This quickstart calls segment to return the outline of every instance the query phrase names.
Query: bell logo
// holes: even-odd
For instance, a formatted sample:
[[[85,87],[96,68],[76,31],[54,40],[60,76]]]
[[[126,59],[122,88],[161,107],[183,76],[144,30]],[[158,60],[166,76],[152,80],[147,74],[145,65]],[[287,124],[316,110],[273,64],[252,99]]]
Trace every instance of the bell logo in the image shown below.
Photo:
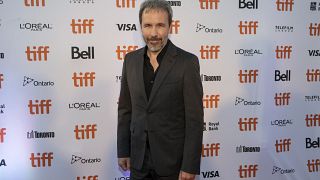
[[[92,31],[94,24],[93,25],[94,19],[82,19],[84,20],[79,19],[78,18],[77,23],[75,19],[72,19],[72,23],[70,24],[72,28],[72,33],[75,34],[88,34],[86,33],[91,34],[92,32]]]
[[[80,129],[78,125],[75,126],[75,131],[74,129],[75,135],[76,140],[90,139],[90,135],[91,135],[91,139],[95,139],[95,133],[97,130],[97,124],[87,124],[89,125],[84,126],[86,125],[82,125],[81,124]]]
[[[204,145],[203,143],[202,147],[202,157],[208,157],[219,156],[220,144],[221,143],[214,143],[212,144],[208,144]]]
[[[221,0],[199,0],[200,5],[200,9],[213,9],[217,10],[218,9],[218,5],[220,1]]]
[[[305,119],[306,123],[306,126],[309,127],[313,127],[320,126],[320,114],[307,114]]]
[[[77,180],[98,180],[98,175],[94,175],[96,176],[85,176],[79,177],[78,175]]]
[[[319,82],[320,80],[320,69],[307,69],[306,76],[307,82]]]
[[[6,128],[0,128],[0,144],[3,143],[4,143],[4,137],[6,134]]]
[[[278,106],[284,106],[289,105],[289,99],[291,98],[290,95],[292,93],[276,93],[274,98],[275,102],[275,105]]]
[[[31,100],[29,100],[29,104],[28,105],[30,114],[32,115],[45,114],[49,114],[50,112],[50,107],[52,106],[51,102],[53,101],[49,100],[35,100],[34,102]]]
[[[26,7],[30,7],[39,6],[37,7],[41,6],[44,7],[45,5],[45,0],[24,0],[24,3]]]
[[[239,8],[242,9],[246,8],[251,9],[258,9],[258,0],[254,0],[246,2],[246,0],[239,0]]]
[[[313,160],[308,160],[307,167],[308,167],[308,171],[311,172],[319,172],[320,166],[320,160],[318,159],[311,159]]]
[[[219,100],[220,95],[205,95],[205,98],[203,98],[203,107],[206,108],[210,109],[214,108],[216,109],[218,108],[218,104],[220,100],[220,98]]]
[[[74,82],[74,87],[93,87],[94,85],[95,76],[95,72],[87,72],[83,73],[81,72],[77,75],[76,71],[75,73],[74,71],[73,76],[72,78]]]
[[[201,60],[202,59],[218,59],[220,50],[219,48],[221,47],[218,45],[216,46],[202,45],[200,51]]]
[[[288,139],[284,139],[276,140],[275,148],[277,153],[290,151],[291,140],[290,138]]]
[[[258,21],[240,21],[240,23],[238,27],[239,27],[239,31],[241,35],[254,34],[258,33],[257,32],[258,25]]]
[[[277,46],[276,51],[275,49],[276,55],[276,59],[290,59],[291,57],[292,50],[292,46]]]
[[[84,51],[80,51],[80,48],[78,47],[71,47],[71,58],[74,59],[94,59],[94,47],[92,46],[93,47],[88,47],[86,52],[84,49]]]
[[[2,74],[0,74],[0,90],[2,87],[2,83],[4,80],[4,75]]]
[[[312,36],[320,36],[320,23],[313,23],[315,24],[311,23],[310,24],[309,28],[310,32],[309,35]]]
[[[257,69],[255,70],[240,70],[238,75],[239,77],[239,82],[242,83],[256,83],[257,78],[258,74],[258,70]]]
[[[239,126],[239,130],[242,131],[256,131],[257,126],[258,122],[258,118],[239,118],[238,124]]]
[[[47,153],[37,153],[36,157],[35,154],[36,153],[31,153],[31,157],[30,158],[31,162],[31,166],[34,167],[47,167],[45,166],[51,167],[52,162],[53,158],[53,153],[51,152]]]
[[[291,77],[291,70],[286,70],[286,73],[282,74],[281,75],[281,71],[279,70],[275,70],[275,76],[274,80],[277,81],[290,81]]]
[[[116,0],[116,7],[119,8],[135,8],[136,4],[136,0]]]
[[[25,52],[27,56],[27,60],[30,61],[43,61],[41,60],[47,61],[47,57],[49,52],[50,52],[49,50],[49,46],[33,46],[31,51],[31,49],[30,46],[28,46]]]
[[[130,52],[134,51],[138,49],[138,46],[133,45],[131,46],[122,45],[124,46],[120,47],[122,46],[117,46],[116,52],[117,56],[117,60],[124,60],[125,55]]]
[[[256,177],[257,172],[258,168],[257,169],[258,165],[256,164],[252,165],[243,165],[245,166],[240,165],[238,172],[239,170],[239,177],[242,178],[247,178]]]
[[[276,6],[278,11],[292,11],[294,2],[294,0],[276,0]]]

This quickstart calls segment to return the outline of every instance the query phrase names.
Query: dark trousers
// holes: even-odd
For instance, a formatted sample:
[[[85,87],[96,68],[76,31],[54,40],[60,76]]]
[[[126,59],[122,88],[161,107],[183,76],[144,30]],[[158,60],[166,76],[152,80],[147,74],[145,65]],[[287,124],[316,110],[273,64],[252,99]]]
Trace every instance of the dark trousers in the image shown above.
[[[130,180],[178,180],[179,174],[179,172],[176,173],[176,174],[168,176],[161,176],[156,173],[154,168],[151,156],[150,150],[149,143],[147,143],[146,148],[144,160],[143,164],[142,169],[138,170],[131,167],[130,171]]]

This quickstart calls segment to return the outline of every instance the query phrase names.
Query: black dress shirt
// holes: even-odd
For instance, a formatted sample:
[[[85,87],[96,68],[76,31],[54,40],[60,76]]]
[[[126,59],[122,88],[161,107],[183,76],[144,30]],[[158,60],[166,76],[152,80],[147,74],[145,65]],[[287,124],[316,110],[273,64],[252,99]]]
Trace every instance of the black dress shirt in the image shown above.
[[[144,64],[143,73],[145,89],[146,95],[148,100],[151,93],[154,82],[158,71],[161,66],[161,63],[166,52],[168,47],[168,44],[172,42],[169,40],[168,39],[167,43],[158,55],[157,57],[157,61],[159,65],[156,71],[154,71],[153,67],[147,54],[147,46],[146,46],[144,54]]]

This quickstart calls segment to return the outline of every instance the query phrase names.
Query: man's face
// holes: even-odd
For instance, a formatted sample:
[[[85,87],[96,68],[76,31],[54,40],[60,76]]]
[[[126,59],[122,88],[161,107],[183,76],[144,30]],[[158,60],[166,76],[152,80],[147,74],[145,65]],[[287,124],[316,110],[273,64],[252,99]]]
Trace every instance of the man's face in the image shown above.
[[[152,10],[145,10],[142,14],[142,19],[141,26],[142,34],[149,51],[154,52],[159,52],[165,45],[167,43],[169,31],[170,31],[170,26],[168,20],[168,15],[166,11],[160,10],[154,9],[156,10],[150,9]]]

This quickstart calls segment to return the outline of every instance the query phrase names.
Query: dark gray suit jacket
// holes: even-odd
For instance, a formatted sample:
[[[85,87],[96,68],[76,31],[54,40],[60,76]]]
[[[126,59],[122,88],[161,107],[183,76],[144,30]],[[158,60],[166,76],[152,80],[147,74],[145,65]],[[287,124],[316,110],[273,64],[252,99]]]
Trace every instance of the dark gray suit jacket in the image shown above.
[[[123,65],[121,87],[118,109],[118,126],[117,135],[118,157],[130,157],[131,166],[137,169],[141,169],[144,157],[146,141],[146,132],[148,132],[150,149],[154,166],[157,173],[164,176],[179,172],[181,170],[189,173],[200,174],[200,166],[202,142],[203,130],[203,91],[200,76],[200,70],[198,58],[194,55],[183,50],[168,41],[168,49],[162,61],[151,92],[149,100],[147,100],[144,85],[143,73],[144,57],[145,47],[126,55]]]

